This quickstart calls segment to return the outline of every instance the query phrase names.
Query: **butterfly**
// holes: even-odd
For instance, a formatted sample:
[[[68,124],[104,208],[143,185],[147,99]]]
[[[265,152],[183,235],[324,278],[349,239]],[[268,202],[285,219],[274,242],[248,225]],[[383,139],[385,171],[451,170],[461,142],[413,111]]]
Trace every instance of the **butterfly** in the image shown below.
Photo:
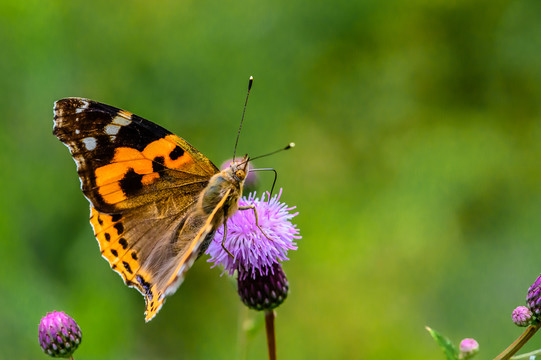
[[[65,98],[55,102],[53,134],[68,147],[76,163],[83,193],[90,203],[90,221],[103,256],[129,287],[136,288],[146,299],[145,321],[150,321],[160,310],[167,296],[172,295],[182,283],[186,272],[197,258],[206,250],[217,228],[226,224],[227,219],[238,210],[249,159],[247,155],[221,171],[207,158],[186,141],[163,128],[130,112],[84,98]]]

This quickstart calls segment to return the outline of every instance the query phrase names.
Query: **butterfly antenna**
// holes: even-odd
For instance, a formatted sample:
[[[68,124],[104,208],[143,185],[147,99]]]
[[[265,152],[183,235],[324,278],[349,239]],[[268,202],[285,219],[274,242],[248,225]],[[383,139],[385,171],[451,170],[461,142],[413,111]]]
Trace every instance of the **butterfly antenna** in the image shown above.
[[[269,193],[269,200],[272,196],[275,185],[277,181],[277,175],[278,177],[277,171],[273,168],[259,168],[257,169],[250,169],[251,173],[253,171],[270,171],[274,172],[274,177],[270,192]]]
[[[236,139],[236,140],[234,148],[233,161],[235,161],[236,152],[237,148],[238,142],[240,135],[245,114],[246,109],[249,96],[250,92],[253,82],[253,76],[250,76],[249,81],[247,93],[244,106],[240,124]]]
[[[292,142],[283,148],[273,151],[269,153],[252,158],[247,159],[246,162],[272,155],[282,151],[291,149],[291,148],[295,147],[295,143]],[[270,171],[274,172],[274,178],[269,195],[269,200],[271,196],[272,196],[275,185],[277,181],[277,172],[275,169],[271,168],[260,168],[256,169],[252,169],[249,171]]]
[[[285,150],[288,150],[294,147],[295,147],[295,143],[291,142],[286,146],[284,147],[266,154],[254,157],[249,159],[249,161],[255,160],[261,158],[269,156]]]

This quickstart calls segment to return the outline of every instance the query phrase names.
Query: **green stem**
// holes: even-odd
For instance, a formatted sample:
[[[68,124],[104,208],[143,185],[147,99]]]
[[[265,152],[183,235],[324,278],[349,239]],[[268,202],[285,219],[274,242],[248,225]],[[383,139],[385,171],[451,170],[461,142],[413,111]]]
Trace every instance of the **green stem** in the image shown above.
[[[524,353],[520,355],[514,356],[513,355],[512,360],[525,359],[535,359],[537,355],[541,354],[541,350],[536,350],[528,353]]]
[[[242,360],[246,360],[247,335],[247,331],[248,313],[247,308],[239,301],[238,322],[237,347],[237,359]]]
[[[532,336],[538,331],[541,325],[540,323],[534,325],[530,325],[519,338],[518,338],[506,349],[493,360],[505,360],[509,359],[518,351],[519,351],[522,346],[527,343]]]
[[[266,310],[265,313],[266,332],[267,338],[268,352],[269,360],[276,360],[276,348],[275,331],[274,322],[275,314],[274,310]]]

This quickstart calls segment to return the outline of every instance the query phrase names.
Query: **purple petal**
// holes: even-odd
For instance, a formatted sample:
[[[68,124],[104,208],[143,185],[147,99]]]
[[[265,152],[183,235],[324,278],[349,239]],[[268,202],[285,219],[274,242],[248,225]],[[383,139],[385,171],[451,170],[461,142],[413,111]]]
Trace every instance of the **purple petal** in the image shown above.
[[[253,277],[257,273],[267,275],[273,264],[288,260],[287,251],[298,249],[295,241],[301,238],[299,231],[290,221],[299,213],[290,213],[296,207],[290,207],[279,201],[282,192],[281,188],[279,193],[270,199],[265,200],[268,194],[263,194],[259,199],[253,192],[246,198],[241,198],[239,202],[240,206],[254,205],[257,211],[259,225],[265,234],[257,227],[254,211],[250,209],[236,212],[227,222],[228,230],[224,245],[232,253],[233,258],[222,248],[223,226],[218,229],[214,238],[206,252],[211,258],[207,261],[215,263],[211,266],[222,265],[225,271],[231,275],[239,268],[250,269]]]

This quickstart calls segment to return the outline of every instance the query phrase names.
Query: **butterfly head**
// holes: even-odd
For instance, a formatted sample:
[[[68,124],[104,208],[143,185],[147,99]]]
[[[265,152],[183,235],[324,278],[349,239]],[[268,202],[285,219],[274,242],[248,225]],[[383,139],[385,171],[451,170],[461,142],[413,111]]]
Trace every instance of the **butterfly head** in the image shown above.
[[[229,170],[231,175],[235,180],[239,182],[243,182],[247,176],[248,170],[249,157],[250,156],[246,155],[241,159],[232,161],[229,166]]]

